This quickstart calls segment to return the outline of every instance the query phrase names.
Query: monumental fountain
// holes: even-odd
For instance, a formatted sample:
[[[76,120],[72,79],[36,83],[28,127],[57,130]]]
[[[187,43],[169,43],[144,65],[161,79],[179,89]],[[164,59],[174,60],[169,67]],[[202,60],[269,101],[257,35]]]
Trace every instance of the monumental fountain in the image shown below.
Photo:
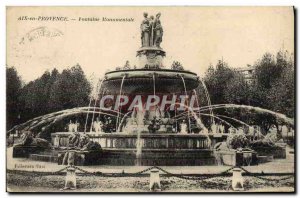
[[[144,13],[144,19],[141,24],[141,46],[137,51],[138,66],[130,67],[128,63],[123,68],[108,72],[99,81],[95,89],[96,90],[87,107],[82,107],[56,112],[35,118],[15,127],[14,129],[30,131],[39,128],[40,134],[51,133],[52,148],[32,149],[38,145],[25,145],[25,139],[28,143],[28,136],[24,137],[23,145],[14,146],[14,157],[25,155],[33,159],[54,161],[63,164],[70,151],[74,152],[83,160],[81,165],[97,164],[102,165],[209,165],[217,163],[212,149],[216,143],[225,141],[228,135],[222,127],[215,124],[215,118],[220,123],[234,127],[228,122],[213,114],[213,108],[249,108],[249,106],[242,106],[231,104],[211,105],[208,92],[204,83],[195,73],[186,70],[180,65],[167,68],[164,63],[165,52],[161,47],[163,36],[163,27],[160,20],[160,12],[155,17],[148,17],[148,13]],[[85,115],[82,131],[78,131],[78,123],[69,122],[69,132],[49,131],[51,127],[61,121],[78,114]],[[203,88],[207,102],[207,106],[199,106],[199,95],[196,90],[199,86]],[[209,116],[209,127],[204,125],[200,117]],[[284,115],[280,115],[282,119],[290,121]],[[265,109],[266,113],[275,113]]]

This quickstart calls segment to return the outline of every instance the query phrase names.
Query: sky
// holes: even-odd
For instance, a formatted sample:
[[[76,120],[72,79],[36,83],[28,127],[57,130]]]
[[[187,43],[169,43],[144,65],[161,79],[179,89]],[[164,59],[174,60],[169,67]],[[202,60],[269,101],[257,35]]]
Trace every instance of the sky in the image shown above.
[[[173,61],[179,61],[185,69],[195,72],[200,76],[204,74],[210,64],[215,65],[221,58],[232,67],[245,67],[252,64],[266,52],[275,53],[283,49],[294,54],[294,16],[292,7],[7,7],[7,66],[14,66],[25,83],[40,77],[46,70],[50,71],[54,68],[61,70],[80,64],[88,78],[101,78],[108,71],[124,65],[127,59],[131,65],[138,65],[136,52],[141,45],[140,36],[140,24],[143,19],[143,11],[155,16],[157,12],[161,12],[161,21],[164,31],[163,40],[161,46],[167,53],[163,64],[169,69]],[[19,20],[21,16],[34,17],[50,17],[54,16],[67,17],[69,21],[41,21]],[[102,17],[111,18],[133,18],[133,22],[102,22]],[[33,39],[29,40],[30,36],[37,34],[36,29],[44,27],[47,32],[57,36],[36,35]],[[100,18],[100,22],[90,21],[78,21],[79,17],[84,18]]]

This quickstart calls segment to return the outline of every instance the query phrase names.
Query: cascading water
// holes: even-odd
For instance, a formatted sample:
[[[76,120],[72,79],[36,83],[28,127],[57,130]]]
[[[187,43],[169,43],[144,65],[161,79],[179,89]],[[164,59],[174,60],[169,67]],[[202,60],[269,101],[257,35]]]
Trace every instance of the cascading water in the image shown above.
[[[216,105],[205,106],[198,108],[200,109],[193,109],[197,112],[202,114],[200,115],[205,115],[200,112],[206,111],[212,109],[231,108],[245,109],[251,111],[255,111],[259,113],[265,113],[273,115],[273,116],[287,124],[294,126],[294,120],[291,118],[290,118],[283,114],[275,112],[270,110],[252,106],[246,105],[228,104],[218,104]],[[210,116],[216,118],[222,117],[227,118],[239,123],[239,124],[247,126],[247,127],[251,127],[251,126],[244,122],[235,118],[229,117],[224,115],[220,115],[216,116],[212,115]],[[185,116],[188,113],[184,112],[173,118],[178,118],[178,119]],[[258,130],[254,130],[257,131],[258,133]]]
[[[96,95],[94,105],[94,110],[92,116],[92,120],[91,124],[90,131],[92,131],[92,128],[94,120],[94,116],[95,114],[97,101],[99,97],[99,93],[101,89],[103,81],[103,79],[100,79],[99,82],[99,84],[96,89]]]
[[[153,95],[156,96],[156,91],[155,78],[155,73],[153,73]]]
[[[156,97],[156,83],[155,79],[156,73],[153,73],[153,96]],[[155,107],[155,116],[157,117],[161,116],[161,112],[157,105]],[[158,114],[157,112],[158,110]]]
[[[86,133],[87,124],[88,120],[89,114],[87,114],[86,117],[84,129],[84,133]],[[93,98],[93,94],[91,94],[90,97],[88,108],[89,106],[89,109]],[[93,81],[93,79],[90,80]]]
[[[242,125],[246,126],[250,128],[251,126],[244,122],[240,120],[230,117],[222,115],[218,115],[216,116],[225,118],[230,119]],[[260,133],[258,130],[254,129],[256,132]]]
[[[132,111],[130,111],[126,113],[122,118],[117,129],[117,132],[121,132],[121,128],[125,118],[127,118],[129,113],[132,113]]]
[[[73,115],[82,114],[92,113],[95,111],[77,111],[79,112],[66,113],[62,115],[56,116],[54,119],[53,118],[51,123],[44,126],[44,128],[47,128],[59,121],[60,121],[66,117],[73,116]],[[104,115],[115,117],[115,115],[107,113],[101,112],[95,112],[95,114]],[[35,126],[30,129],[36,128],[39,126]],[[48,123],[51,121],[49,120],[46,122]]]
[[[32,130],[36,128],[44,126],[44,127],[48,127],[53,124],[65,118],[73,115],[82,114],[89,114],[94,112],[95,113],[100,115],[106,115],[114,117],[116,117],[116,115],[112,114],[117,112],[113,110],[109,110],[105,109],[105,110],[113,113],[109,113],[101,112],[95,112],[94,108],[92,107],[77,107],[79,108],[68,109],[48,114],[31,119],[26,122],[15,126],[7,132],[10,132],[14,130]],[[96,107],[97,110],[102,110],[102,108]]]
[[[137,130],[137,134],[136,147],[136,164],[137,166],[141,166],[142,165],[141,160],[142,162],[142,147],[143,145],[141,137],[141,131],[139,130]]]
[[[201,120],[196,114],[192,108],[186,105],[184,105],[192,115],[196,121],[197,126],[202,130],[203,134],[205,134],[207,139],[207,143],[209,147],[211,146],[211,142],[210,137],[209,137],[207,128],[205,127]],[[176,104],[178,105],[182,105],[179,103],[175,103],[176,106]]]
[[[250,111],[256,111],[260,113],[267,113],[272,115],[278,118],[291,125],[294,125],[294,119],[290,118],[283,114],[279,113],[266,109],[258,107],[250,106],[251,105],[246,105],[228,104],[220,104],[216,105],[212,105],[208,107],[209,106],[207,106],[199,108],[199,111],[206,111],[207,109],[208,108],[216,109],[227,108],[233,108],[246,109]]]
[[[87,125],[88,120],[89,116],[89,114],[87,114],[86,117],[84,129],[84,133],[86,133]],[[93,96],[90,96],[89,105],[88,107],[90,107]]]
[[[175,123],[176,121],[175,126],[175,131],[177,134],[178,130],[178,125],[177,127],[178,123],[176,119]],[[176,107],[174,110],[175,112],[175,116],[176,118],[177,111]]]
[[[233,128],[237,130],[238,129],[233,126],[233,125],[226,121],[215,115],[213,115],[214,119],[216,119],[225,124],[228,125],[228,126]],[[176,121],[181,119],[186,115],[182,115],[177,117],[176,116],[174,117]],[[210,114],[200,113],[200,115],[205,116],[212,117],[212,115]]]
[[[124,75],[121,82],[120,89],[119,98],[118,105],[119,105],[121,101],[121,97],[122,91],[124,80],[126,76],[127,75]],[[116,123],[116,131],[118,129],[119,121],[120,112],[121,110],[119,106],[118,111],[118,113]]]
[[[200,107],[200,105],[198,96],[196,90],[195,89],[193,90],[195,97],[196,95],[196,104],[199,109]],[[198,115],[201,120],[201,116],[200,111]]]
[[[209,93],[205,83],[203,80],[204,79],[199,78],[202,85],[203,86],[206,97],[207,98],[208,106],[211,106],[211,102]],[[215,122],[213,116],[213,112],[212,108],[208,109],[210,110],[210,114],[212,115],[211,119],[211,123],[214,124]]]
[[[181,78],[183,83],[185,92],[185,96],[188,97],[187,92],[185,81],[182,75],[180,75]],[[188,112],[188,121],[189,127],[188,125],[189,133],[191,133],[191,123],[189,114],[189,110]]]

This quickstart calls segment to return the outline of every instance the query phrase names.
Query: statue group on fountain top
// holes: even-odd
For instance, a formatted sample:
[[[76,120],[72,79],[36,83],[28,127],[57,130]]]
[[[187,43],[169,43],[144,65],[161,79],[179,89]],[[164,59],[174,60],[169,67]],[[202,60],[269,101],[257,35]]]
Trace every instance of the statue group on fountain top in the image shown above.
[[[153,16],[150,16],[150,18],[148,18],[148,13],[144,13],[144,19],[141,24],[141,35],[142,47],[155,47],[160,48],[160,43],[162,42],[163,30],[160,20],[161,13],[156,14],[156,16],[155,20]]]

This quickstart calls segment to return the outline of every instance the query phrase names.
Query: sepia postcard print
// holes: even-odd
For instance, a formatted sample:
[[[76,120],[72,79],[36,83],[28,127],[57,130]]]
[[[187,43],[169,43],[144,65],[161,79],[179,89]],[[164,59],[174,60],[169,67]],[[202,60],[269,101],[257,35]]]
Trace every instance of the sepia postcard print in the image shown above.
[[[8,6],[6,10],[7,35],[6,46],[6,180],[7,192],[54,192],[67,193],[71,192],[150,193],[202,193],[295,192],[295,106],[294,7],[288,7],[84,7],[20,7]]]

